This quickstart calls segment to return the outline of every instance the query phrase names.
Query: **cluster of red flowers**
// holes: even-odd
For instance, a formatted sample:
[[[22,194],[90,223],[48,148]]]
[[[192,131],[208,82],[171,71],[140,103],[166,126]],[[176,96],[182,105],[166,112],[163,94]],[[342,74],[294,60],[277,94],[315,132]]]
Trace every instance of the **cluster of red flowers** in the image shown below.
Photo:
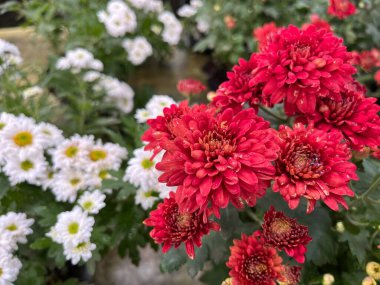
[[[256,232],[250,236],[242,235],[242,240],[234,240],[234,244],[231,248],[231,254],[227,265],[230,269],[230,274],[233,284],[242,285],[250,285],[254,284],[267,285],[274,285],[276,280],[291,285],[299,284],[300,276],[301,267],[284,265],[282,258],[278,255],[277,250],[283,250],[298,262],[303,263],[305,260],[306,246],[311,240],[306,226],[298,224],[296,220],[286,216],[281,212],[277,212],[272,206],[264,217],[264,223],[262,226],[263,230]]]
[[[330,0],[330,5],[328,8],[327,13],[334,16],[338,17],[339,19],[343,19],[348,17],[352,15],[356,12],[356,8],[354,4],[348,0]]]
[[[339,205],[348,208],[344,197],[355,195],[348,185],[351,180],[357,180],[356,167],[350,160],[351,150],[378,149],[380,142],[380,107],[375,103],[376,99],[365,97],[366,89],[351,77],[356,71],[352,64],[352,56],[343,45],[343,41],[332,33],[328,23],[315,16],[301,29],[294,26],[279,28],[272,23],[254,31],[260,46],[260,52],[252,54],[249,60],[241,59],[228,75],[228,80],[221,84],[211,104],[189,106],[187,102],[165,108],[163,116],[148,120],[149,128],[141,138],[147,143],[146,150],[152,150],[154,154],[163,153],[162,159],[155,167],[162,172],[159,182],[178,187],[150,216],[144,223],[152,227],[151,236],[158,243],[163,244],[163,252],[184,242],[189,257],[194,258],[194,246],[201,246],[201,238],[212,230],[219,230],[218,224],[211,220],[211,216],[220,217],[220,209],[228,207],[229,202],[237,208],[255,205],[257,199],[263,197],[273,180],[273,191],[280,193],[291,209],[296,209],[302,197],[307,200],[307,213],[313,212],[318,199],[335,211],[339,211]],[[271,208],[265,215],[263,229],[253,235],[234,242],[228,264],[235,285],[275,284],[275,280],[285,281],[289,284],[297,284],[301,268],[284,266],[277,252],[283,250],[291,257],[302,264],[305,260],[306,246],[311,240],[307,228]],[[282,125],[277,132],[258,113],[259,105],[271,107],[283,102],[286,115],[295,117],[294,127]],[[336,3],[345,1],[333,1],[336,9],[344,9]]]
[[[189,78],[190,79],[183,79],[178,81],[177,86],[177,90],[183,95],[187,97],[192,95],[196,95],[200,94],[207,89],[206,87],[201,81]]]
[[[352,58],[351,62],[352,64],[360,66],[363,70],[369,72],[376,68],[380,67],[380,50],[379,50],[375,48],[370,49],[372,50],[361,51],[363,52],[358,52],[356,51],[352,52]]]

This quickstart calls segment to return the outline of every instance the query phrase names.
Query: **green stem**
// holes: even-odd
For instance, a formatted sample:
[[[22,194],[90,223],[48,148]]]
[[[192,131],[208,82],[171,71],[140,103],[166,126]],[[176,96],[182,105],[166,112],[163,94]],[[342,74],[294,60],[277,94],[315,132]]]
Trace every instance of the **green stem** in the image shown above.
[[[269,109],[265,107],[262,105],[260,105],[260,109],[264,112],[275,118],[280,121],[284,122],[288,119],[282,117],[277,114],[273,112]]]
[[[368,197],[371,192],[379,188],[377,187],[380,186],[380,174],[375,181],[371,184],[367,191],[357,198],[362,199]]]
[[[369,223],[365,223],[357,221],[353,219],[348,215],[350,214],[347,214],[346,217],[349,222],[354,225],[360,227],[366,227],[370,224]]]
[[[378,230],[375,231],[372,235],[370,241],[370,246],[372,246],[376,237],[380,232],[379,228]]]
[[[260,226],[263,222],[249,207],[248,210],[246,212],[249,217],[254,221],[260,224]]]

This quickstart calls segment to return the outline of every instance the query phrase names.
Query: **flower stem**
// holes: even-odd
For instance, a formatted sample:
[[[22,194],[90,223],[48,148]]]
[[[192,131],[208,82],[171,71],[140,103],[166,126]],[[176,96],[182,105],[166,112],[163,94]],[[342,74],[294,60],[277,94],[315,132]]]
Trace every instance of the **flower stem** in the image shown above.
[[[254,221],[260,224],[260,225],[264,222],[249,208],[246,212],[249,217]]]
[[[263,106],[264,105],[261,105],[259,106],[262,111],[277,119],[277,120],[285,122],[287,119],[282,117],[279,115],[275,113],[268,108]]]
[[[370,193],[375,190],[380,186],[380,174],[370,186],[368,189],[368,190],[358,197],[359,199],[363,199],[369,196]]]

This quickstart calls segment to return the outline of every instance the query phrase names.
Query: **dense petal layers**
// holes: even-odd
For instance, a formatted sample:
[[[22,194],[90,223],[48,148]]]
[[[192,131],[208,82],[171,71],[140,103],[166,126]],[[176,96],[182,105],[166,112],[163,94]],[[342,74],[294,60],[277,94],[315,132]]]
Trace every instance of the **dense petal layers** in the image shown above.
[[[317,98],[322,97],[335,98],[339,98],[339,93],[344,86],[346,82],[351,81],[351,75],[355,73],[356,69],[349,63],[351,56],[343,44],[343,40],[337,37],[332,33],[325,29],[320,29],[316,26],[312,25],[303,30],[291,25],[279,31],[276,41],[272,41],[265,50],[258,55],[259,61],[258,67],[255,71],[250,82],[251,87],[262,86],[262,94],[263,98],[270,98],[270,104],[276,104],[284,101],[285,112],[289,115],[300,113],[312,114],[316,108]]]
[[[175,138],[164,145],[166,151],[161,162],[156,165],[157,169],[164,172],[158,180],[170,186],[179,186],[176,192],[176,199],[180,206],[181,211],[193,212],[199,210],[204,211],[209,208],[219,217],[219,208],[225,208],[230,201],[237,207],[241,208],[243,200],[250,206],[255,205],[257,198],[264,196],[265,191],[274,175],[275,171],[272,163],[277,157],[277,150],[276,135],[275,131],[269,128],[269,123],[262,118],[257,116],[252,109],[246,109],[236,113],[231,109],[227,109],[220,113],[211,112],[207,109],[197,113],[189,112],[176,122]]]
[[[308,227],[298,224],[296,220],[288,217],[283,214],[285,213],[274,211],[273,205],[266,213],[264,217],[263,231],[262,234],[264,239],[266,243],[274,247],[279,250],[284,250],[289,256],[294,258],[298,263],[304,263],[305,259],[305,254],[307,250],[306,245],[312,240],[309,234]]]
[[[354,196],[353,191],[349,188],[348,183],[352,180],[357,180],[356,169],[355,164],[349,162],[351,155],[348,145],[343,139],[343,135],[337,131],[325,132],[327,131],[310,128],[305,128],[304,125],[297,123],[293,129],[286,126],[280,126],[279,134],[280,142],[280,155],[277,161],[277,173],[273,187],[274,192],[279,192],[288,203],[290,208],[293,209],[297,207],[302,196],[308,200],[308,212],[313,211],[316,201],[321,200],[334,211],[339,211],[339,203],[346,208],[348,208],[343,196]]]
[[[175,202],[174,193],[170,192],[170,197],[165,199],[166,200],[158,205],[157,209],[151,212],[149,218],[144,221],[144,224],[153,228],[149,235],[154,239],[156,243],[163,245],[162,251],[165,253],[173,246],[177,248],[184,242],[188,256],[193,259],[195,255],[194,250],[194,245],[201,248],[202,242],[202,237],[210,232],[210,230],[219,230],[219,225],[216,223],[208,219],[204,221],[203,217],[196,212],[193,213],[179,212],[178,204]]]
[[[231,253],[230,257],[226,265],[231,269],[229,273],[232,278],[232,284],[237,285],[275,285],[277,280],[284,280],[283,276],[282,276],[284,268],[282,264],[282,258],[279,256],[274,248],[266,244],[261,237],[253,235],[247,237],[244,233],[239,240],[233,240],[234,245],[230,247]]]

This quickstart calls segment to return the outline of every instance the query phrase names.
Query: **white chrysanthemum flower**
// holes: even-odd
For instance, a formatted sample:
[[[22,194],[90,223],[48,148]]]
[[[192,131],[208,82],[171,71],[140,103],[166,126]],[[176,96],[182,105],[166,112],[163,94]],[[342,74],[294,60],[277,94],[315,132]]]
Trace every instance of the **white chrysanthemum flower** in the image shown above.
[[[82,194],[78,201],[78,203],[84,210],[90,214],[98,214],[101,209],[105,207],[105,203],[106,195],[100,192],[100,190],[96,190],[92,192],[88,191]]]
[[[128,32],[134,32],[137,26],[137,20],[136,15],[132,9],[125,3],[119,0],[113,0],[108,3],[106,11],[102,11],[98,12],[97,17],[98,15],[98,20],[104,24],[108,34],[114,37],[119,37],[123,36]]]
[[[11,253],[18,248],[16,240],[12,237],[12,235],[5,233],[1,233],[0,236],[0,255],[5,252],[7,253]]]
[[[149,110],[145,109],[137,109],[136,114],[134,116],[138,123],[143,123],[147,122],[147,120],[154,118],[154,116]]]
[[[201,0],[190,0],[190,5],[195,8],[198,9],[202,7],[203,7],[203,1]]]
[[[139,65],[145,61],[147,57],[151,56],[153,53],[153,49],[151,45],[146,39],[146,38],[139,36],[132,40],[133,39],[128,39],[124,41],[123,41],[122,45],[128,54],[128,59],[131,63],[135,65]]]
[[[94,218],[90,216],[79,207],[75,207],[72,211],[64,212],[59,214],[56,225],[54,226],[54,230],[58,236],[57,240],[64,244],[71,244],[75,246],[90,239],[93,226],[95,222]]]
[[[14,115],[9,113],[5,113],[5,112],[0,114],[0,132],[9,124],[14,124],[14,123],[17,119],[18,118]]]
[[[77,170],[73,168],[68,168],[60,171],[55,174],[53,179],[54,181],[51,186],[51,190],[55,197],[57,201],[60,201],[74,203],[77,197],[79,191],[87,189],[87,182],[86,174],[81,170]]]
[[[78,73],[83,70],[92,70],[103,71],[103,64],[99,60],[95,59],[92,53],[85,49],[81,48],[77,48],[72,50],[67,51],[65,56],[59,59],[56,64],[56,68],[60,70],[70,70],[74,73]]]
[[[24,99],[28,99],[34,97],[41,96],[44,92],[43,88],[42,88],[38,86],[34,86],[27,88],[23,91],[22,95]]]
[[[178,44],[179,40],[180,40],[183,28],[181,24],[175,16],[171,12],[165,11],[160,14],[158,18],[160,22],[164,23],[164,30],[162,34],[163,40],[171,45],[175,45]]]
[[[46,233],[46,236],[50,238],[55,242],[61,244],[63,243],[62,237],[61,237],[59,232],[57,230],[57,225],[54,225],[54,226],[50,228],[49,232]]]
[[[127,150],[117,144],[109,143],[104,144],[99,140],[92,144],[87,147],[87,155],[83,163],[86,165],[86,170],[92,171],[95,170],[107,169],[110,170],[118,170],[122,162],[127,156]]]
[[[0,40],[0,75],[8,68],[11,66],[16,66],[22,63],[22,58],[21,58],[19,49],[14,45],[8,42],[1,39]]]
[[[52,158],[53,166],[55,169],[76,168],[82,168],[84,159],[87,155],[87,151],[89,147],[93,144],[93,138],[89,136],[82,137],[77,134],[70,138],[65,140],[55,148],[50,151]]]
[[[154,203],[160,199],[157,197],[158,193],[153,190],[145,190],[141,188],[137,190],[135,198],[135,204],[137,205],[141,205],[141,207],[145,210],[147,210],[153,207]]]
[[[19,272],[22,267],[22,265],[20,261],[15,257],[8,253],[1,253],[0,251],[0,284],[3,285],[12,285],[17,279]]]
[[[20,213],[10,212],[6,214],[1,216],[0,217],[0,234],[10,235],[17,243],[23,243],[23,244],[27,242],[26,236],[34,232],[31,228],[35,220],[31,219],[28,219],[25,213]]]
[[[163,11],[163,2],[160,0],[147,0],[145,5],[144,10],[146,12],[150,12],[159,13]]]
[[[162,155],[158,155],[152,160],[151,158],[153,153],[149,151],[145,151],[143,146],[142,148],[135,149],[133,153],[134,157],[129,160],[127,169],[124,177],[124,181],[127,181],[137,187],[140,187],[147,190],[154,188],[157,183],[159,175],[159,171],[155,167],[156,163],[161,160]]]
[[[47,163],[44,156],[42,151],[38,149],[36,150],[31,149],[31,150],[15,153],[11,156],[7,156],[3,168],[4,173],[8,176],[9,181],[11,185],[15,185],[24,182],[29,182],[27,183],[38,185],[38,182],[45,172],[47,167]]]
[[[186,4],[184,5],[178,9],[178,14],[181,18],[182,17],[188,18],[194,16],[196,14],[197,10],[196,8],[190,5]]]
[[[19,116],[16,121],[12,124],[7,124],[2,130],[0,134],[0,139],[1,147],[4,152],[6,156],[12,156],[16,153],[33,150],[42,150],[42,146],[43,138],[40,133],[37,129],[35,123],[29,119]]]
[[[58,128],[54,125],[48,123],[42,122],[37,125],[37,132],[39,132],[40,133],[42,146],[45,148],[48,148],[53,147],[59,144],[64,141],[63,131]]]
[[[89,241],[83,241],[76,245],[74,245],[71,243],[65,243],[64,246],[64,253],[66,260],[70,260],[73,265],[74,265],[78,264],[81,259],[85,262],[87,262],[92,256],[92,251],[96,249],[96,245],[92,243]]]
[[[202,19],[198,19],[196,24],[197,30],[202,33],[207,33],[209,31],[210,27],[210,25],[208,21]]]
[[[83,80],[87,82],[93,82],[101,78],[102,76],[102,74],[96,71],[89,71],[85,73],[83,77]]]
[[[105,100],[114,103],[123,113],[130,113],[132,110],[134,105],[133,104],[134,92],[132,88],[128,84],[117,79],[112,77],[103,75],[99,81],[94,87],[95,90],[104,90],[107,96]]]
[[[38,182],[37,184],[41,186],[44,191],[45,191],[48,189],[52,189],[53,185],[54,187],[55,179],[55,173],[53,169],[49,166],[48,166],[45,171],[39,178]]]
[[[146,109],[152,114],[153,118],[157,117],[158,116],[162,116],[164,108],[169,107],[173,104],[177,103],[170,97],[166,95],[153,95],[151,99],[149,101],[146,106]]]
[[[87,189],[92,190],[96,189],[101,187],[102,185],[103,180],[107,179],[111,179],[113,177],[109,174],[109,170],[107,169],[95,169],[95,170],[87,172],[86,179]]]

